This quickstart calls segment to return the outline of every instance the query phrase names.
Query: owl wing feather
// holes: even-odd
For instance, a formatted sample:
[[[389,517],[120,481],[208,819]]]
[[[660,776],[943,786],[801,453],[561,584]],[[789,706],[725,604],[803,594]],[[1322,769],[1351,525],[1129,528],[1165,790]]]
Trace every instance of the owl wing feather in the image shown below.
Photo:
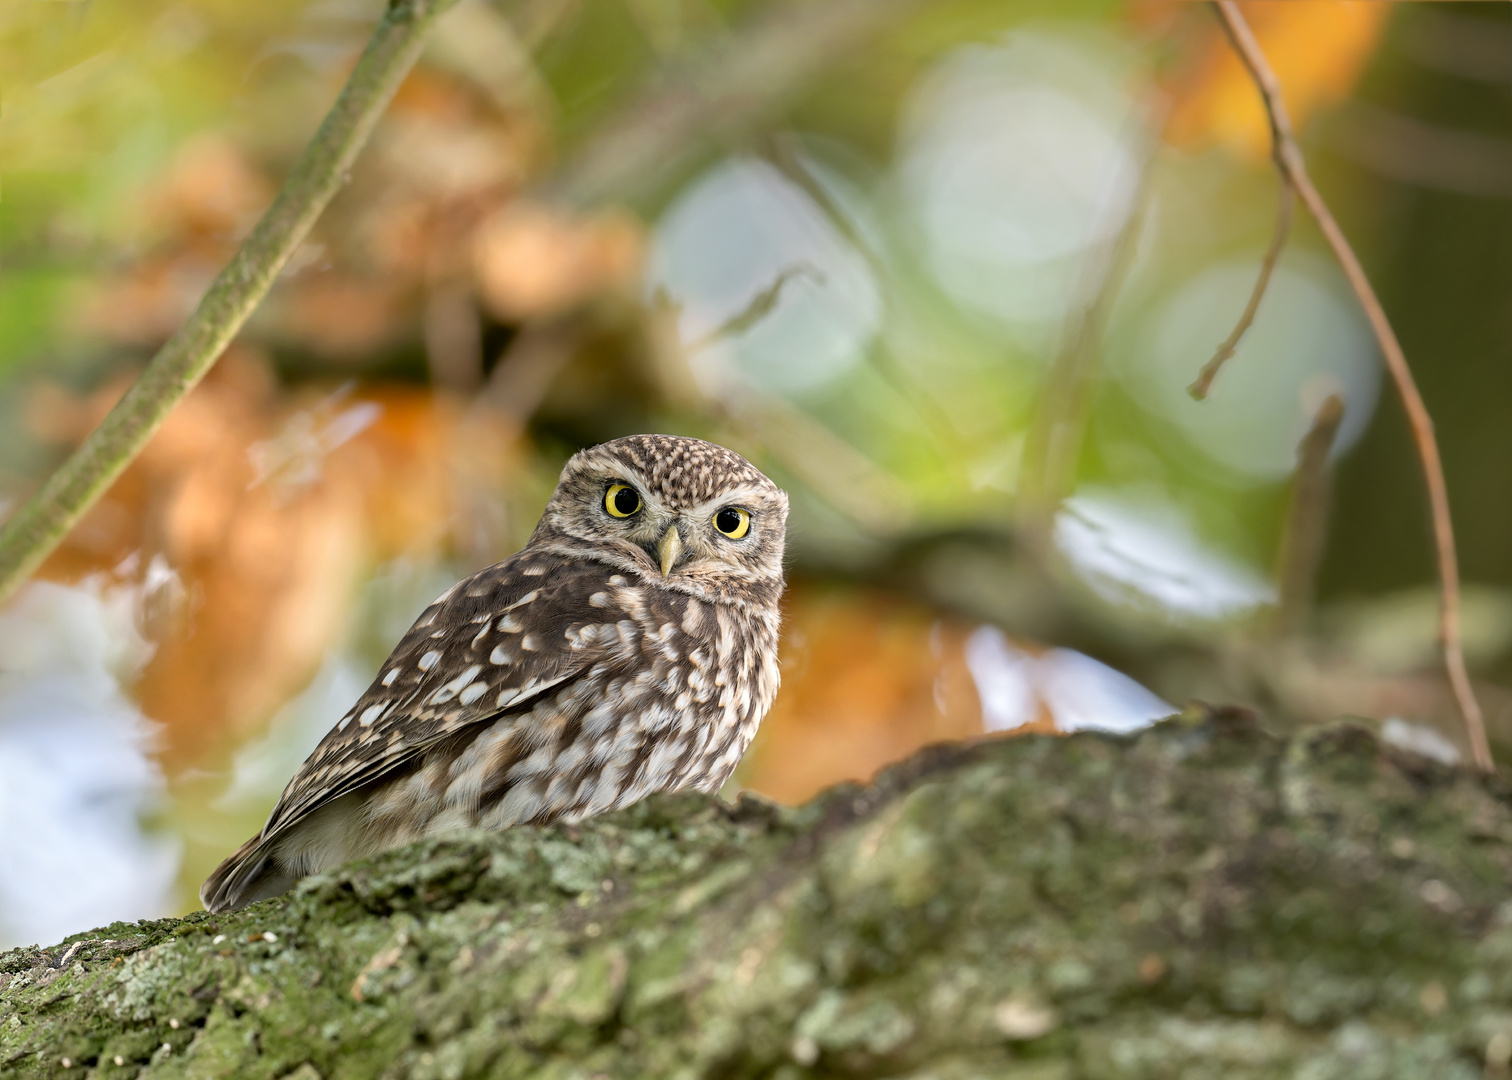
[[[394,649],[370,687],[328,733],[292,777],[260,833],[220,865],[202,889],[202,897],[218,911],[242,892],[256,861],[265,859],[273,841],[319,808],[390,773],[454,733],[510,713],[526,713],[538,696],[600,666],[609,674],[633,666],[641,634],[634,616],[639,593],[623,575],[603,564],[526,550],[457,583],[425,609]]]
[[[602,564],[540,555],[527,550],[461,581],[428,606],[390,654],[372,685],[327,735],[291,779],[262,832],[263,839],[281,831],[322,804],[371,781],[462,728],[526,708],[533,699],[601,663],[628,664],[634,659],[639,631],[625,609],[627,580]]]

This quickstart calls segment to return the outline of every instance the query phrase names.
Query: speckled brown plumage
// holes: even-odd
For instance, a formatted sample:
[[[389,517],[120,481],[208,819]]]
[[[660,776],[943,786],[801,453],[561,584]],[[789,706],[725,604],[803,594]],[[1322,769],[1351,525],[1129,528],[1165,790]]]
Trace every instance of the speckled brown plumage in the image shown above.
[[[581,819],[668,789],[718,790],[734,769],[777,691],[776,658],[787,498],[743,457],[696,439],[645,434],[584,450],[569,461],[530,541],[521,552],[456,584],[428,607],[399,643],[370,687],[293,776],[262,831],[221,864],[200,890],[207,909],[226,910],[285,891],[298,877],[445,830]],[[639,509],[621,518],[605,504],[616,484],[634,491]],[[748,532],[734,539],[715,525],[722,510],[747,514]]]

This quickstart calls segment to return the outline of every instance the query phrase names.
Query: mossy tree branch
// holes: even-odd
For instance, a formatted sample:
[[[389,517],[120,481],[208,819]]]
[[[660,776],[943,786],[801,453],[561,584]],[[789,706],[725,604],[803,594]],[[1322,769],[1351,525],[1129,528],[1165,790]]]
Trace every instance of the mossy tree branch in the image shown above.
[[[242,327],[333,196],[342,187],[357,156],[397,88],[419,55],[425,32],[457,0],[390,0],[387,10],[337,100],[294,165],[276,199],[178,331],[163,346],[101,424],[0,531],[0,603],[37,568],[71,528],[130,463],[174,407],[198,383]]]
[[[688,1080],[954,1080],[1008,1076],[1033,1080],[1163,1080],[1168,1077],[1506,1077],[1512,1050],[1512,797],[1499,779],[1410,756],[1346,721],[1278,739],[1238,714],[1199,709],[1131,738],[1037,736],[925,751],[864,788],[845,784],[792,811],[745,798],[733,808],[698,795],[659,796],[628,810],[570,827],[452,835],[306,880],[294,893],[229,914],[104,927],[53,946],[0,953],[0,1075],[15,1077],[393,1080],[678,1077]]]

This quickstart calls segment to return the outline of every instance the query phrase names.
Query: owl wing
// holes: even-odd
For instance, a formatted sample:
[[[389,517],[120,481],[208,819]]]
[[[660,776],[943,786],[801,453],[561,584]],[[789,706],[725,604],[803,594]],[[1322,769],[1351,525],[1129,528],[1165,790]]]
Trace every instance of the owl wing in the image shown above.
[[[388,657],[375,681],[294,774],[258,838],[264,843],[323,805],[380,777],[462,728],[526,709],[536,697],[603,664],[609,672],[633,665],[641,633],[631,615],[636,591],[625,577],[605,565],[587,561],[564,562],[559,555],[526,551],[459,582],[426,608]]]

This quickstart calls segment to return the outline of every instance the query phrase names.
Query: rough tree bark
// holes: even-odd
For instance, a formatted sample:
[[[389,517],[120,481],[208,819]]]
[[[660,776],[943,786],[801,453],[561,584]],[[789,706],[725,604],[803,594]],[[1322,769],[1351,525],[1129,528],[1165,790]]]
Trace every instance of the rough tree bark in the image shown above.
[[[1342,722],[1283,740],[1236,716],[1190,714],[1129,739],[1035,737],[926,751],[866,787],[844,786],[795,811],[746,800],[732,808],[703,797],[663,797],[583,827],[468,835],[421,844],[305,882],[294,894],[226,916],[114,925],[47,948],[0,955],[0,1075],[181,1077],[910,1077],[914,1078],[1475,1077],[1504,1074],[1512,1051],[1512,794],[1499,779],[1440,766],[1381,745],[1367,727]]]

